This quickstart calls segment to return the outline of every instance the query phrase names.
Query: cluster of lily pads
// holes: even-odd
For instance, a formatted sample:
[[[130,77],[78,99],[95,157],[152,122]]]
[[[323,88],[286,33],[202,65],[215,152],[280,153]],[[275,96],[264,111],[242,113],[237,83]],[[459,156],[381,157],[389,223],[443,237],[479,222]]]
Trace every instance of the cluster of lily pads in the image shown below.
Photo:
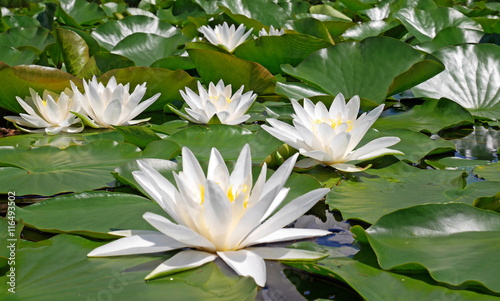
[[[4,299],[65,299],[128,300],[169,297],[176,300],[335,299],[391,300],[401,296],[409,300],[492,300],[500,297],[498,253],[500,249],[500,166],[497,160],[500,120],[500,5],[494,1],[386,0],[307,1],[303,0],[163,0],[121,1],[51,0],[39,2],[22,1],[0,9],[0,80],[0,113],[6,117],[1,127],[15,127],[30,133],[0,138],[0,195],[15,196],[15,208],[5,201],[0,208],[16,212],[0,220],[0,288]],[[12,287],[11,267],[15,267],[15,295],[7,289]],[[14,266],[8,244],[15,240]]]

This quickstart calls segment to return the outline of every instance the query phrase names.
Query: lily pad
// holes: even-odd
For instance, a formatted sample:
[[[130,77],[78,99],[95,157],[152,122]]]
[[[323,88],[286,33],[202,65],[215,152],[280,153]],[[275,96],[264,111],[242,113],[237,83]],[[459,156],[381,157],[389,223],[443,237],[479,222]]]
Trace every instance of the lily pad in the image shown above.
[[[359,41],[372,36],[377,36],[399,25],[395,22],[390,23],[385,21],[379,20],[381,21],[372,21],[366,22],[350,28],[345,31],[342,35],[343,38],[347,40],[354,40]]]
[[[165,57],[172,56],[178,52],[177,47],[190,40],[181,33],[173,35],[167,38],[155,34],[147,33],[135,33],[126,37],[122,40],[113,48],[112,53],[121,55],[130,59],[135,62],[136,66],[149,66],[154,62]]]
[[[27,47],[31,50],[37,54],[41,54],[41,52],[50,44],[55,42],[54,38],[48,29],[41,27],[15,27],[17,28],[12,28],[0,34],[0,45],[8,46],[16,48],[21,47]]]
[[[244,91],[252,91],[259,94],[269,94],[274,91],[275,79],[271,73],[261,65],[256,63],[243,60],[231,55],[211,50],[201,49],[187,49],[188,53],[205,83],[213,82],[217,83],[221,78],[226,85],[231,84],[234,90],[244,85]]]
[[[134,16],[129,16],[117,21],[118,20],[111,20],[104,23],[95,29],[92,35],[98,42],[101,46],[110,51],[121,41],[127,37],[135,33],[146,33],[153,34],[167,38],[180,33],[180,30],[166,22],[161,21],[157,18],[153,18],[141,15]]]
[[[282,64],[289,64],[293,66],[297,66],[301,62],[310,54],[322,48],[331,46],[331,43],[307,35],[297,34],[287,34],[280,36],[263,36],[255,40],[251,40],[242,44],[236,48],[234,54],[238,57],[250,61],[259,63],[274,74],[282,72],[280,66]]]
[[[189,148],[199,160],[208,160],[210,156],[211,148],[214,147],[218,149],[225,160],[232,161],[237,159],[241,150],[245,144],[249,143],[251,150],[253,163],[260,164],[283,143],[260,128],[255,134],[248,130],[238,126],[218,125],[213,125],[208,126],[195,126],[179,131],[166,139],[178,143],[181,147],[185,146]]]
[[[116,126],[115,128],[124,136],[125,142],[133,144],[138,146],[143,149],[151,142],[161,140],[161,138],[151,129],[147,127],[143,126]]]
[[[320,95],[328,95],[328,92],[323,91],[323,90],[301,82],[287,82],[283,83],[281,82],[277,82],[275,90],[275,93],[281,95],[285,96],[290,99],[299,100],[303,98],[307,98]]]
[[[431,41],[437,34],[439,32],[445,28],[450,27],[457,27],[474,30],[480,30],[482,29],[480,25],[453,8],[441,7],[440,8],[423,10],[415,8],[414,9],[408,8],[401,9],[395,16],[403,23],[410,33],[411,33],[421,42]]]
[[[135,66],[134,62],[127,58],[123,56],[106,52],[98,52],[93,56],[89,59],[78,75],[80,77],[89,79],[94,76],[99,76],[109,71],[116,69],[120,69]]]
[[[438,101],[429,100],[420,105],[414,107],[409,111],[397,114],[381,117],[374,123],[373,127],[381,131],[398,128],[404,128],[416,131],[425,131],[431,133],[435,133],[446,128],[456,127],[462,125],[469,125],[473,123],[473,119],[469,112],[454,102],[444,98],[443,98]]]
[[[333,187],[331,192],[327,195],[326,202],[332,210],[336,209],[340,211],[344,219],[355,219],[374,224],[381,216],[399,209],[427,203],[443,203],[453,201],[445,194],[449,190],[461,190],[463,185],[463,173],[459,171],[422,170],[399,162],[390,166],[379,170],[371,169],[365,171],[370,175],[361,175],[357,181],[344,181]]]
[[[333,95],[341,93],[347,98],[357,95],[372,102],[372,106],[382,103],[386,97],[398,93],[407,83],[397,80],[400,75],[418,82],[422,82],[440,72],[444,69],[439,63],[432,59],[426,59],[425,55],[412,48],[408,45],[395,39],[383,37],[372,37],[356,43],[341,43],[326,49],[319,50],[311,55],[295,68],[289,65],[283,65],[282,70],[288,74],[300,79],[307,83],[324,90]],[[418,63],[425,64],[428,68],[411,68]],[[394,82],[401,86],[394,86]]]
[[[379,137],[398,137],[402,140],[389,148],[404,152],[403,156],[398,155],[397,159],[408,161],[414,163],[418,163],[423,158],[428,155],[432,155],[455,151],[455,146],[452,142],[444,140],[433,140],[425,134],[420,133],[405,129],[394,129],[381,132],[370,129],[359,144],[361,146]]]
[[[476,44],[472,45],[463,45],[446,47],[435,52],[433,54],[443,62],[446,67],[445,71],[433,78],[411,89],[416,97],[428,97],[437,99],[445,97],[454,101],[471,112],[472,115],[486,118],[496,120],[500,119],[500,93],[498,93],[500,86],[500,71],[497,67],[500,63],[500,46],[489,44]]]
[[[152,255],[146,254],[138,256],[126,256],[111,258],[87,258],[88,252],[104,244],[77,236],[69,235],[59,235],[47,240],[36,243],[24,241],[16,256],[16,291],[15,298],[26,300],[34,299],[42,301],[53,300],[54,295],[66,300],[73,299],[77,296],[84,299],[95,299],[116,298],[120,300],[138,299],[146,297],[153,299],[161,299],[167,296],[176,300],[254,300],[258,288],[250,277],[225,276],[214,263],[205,264],[199,268],[152,281],[146,282],[143,278],[163,261],[172,256],[159,254]],[[0,297],[6,300],[11,300],[11,293],[2,289]],[[0,278],[3,287],[8,282],[5,276]]]
[[[237,22],[245,24],[248,27],[254,27],[254,30],[258,31],[262,28],[255,27],[252,21],[255,20],[266,26],[272,25],[278,28],[283,26],[286,21],[290,18],[286,11],[275,2],[263,0],[241,0],[233,1],[223,0],[218,2],[219,8],[231,18]]]
[[[484,35],[484,32],[476,30],[467,29],[458,27],[449,27],[442,30],[433,38],[432,42],[428,42],[420,44],[416,47],[427,52],[434,52],[442,48],[449,46],[468,43],[479,43]]]
[[[91,25],[102,19],[106,17],[106,12],[95,3],[90,3],[84,0],[59,0],[59,5],[56,14],[64,23],[71,26],[80,27],[80,25]]]
[[[131,67],[123,69],[117,69],[107,72],[99,77],[100,81],[106,82],[114,75],[117,81],[124,84],[129,83],[132,90],[137,86],[146,82],[147,91],[143,99],[148,99],[157,93],[161,93],[159,99],[146,109],[145,112],[163,110],[166,104],[176,100],[182,99],[178,90],[182,90],[188,87],[194,90],[196,86],[196,80],[190,76],[185,71],[181,70],[172,71],[170,70],[158,68],[138,67]]]
[[[52,233],[64,233],[73,234],[103,239],[115,238],[115,236],[106,233],[119,229],[129,229],[156,230],[141,217],[146,212],[150,212],[165,215],[164,211],[158,204],[140,196],[124,193],[100,192],[94,191],[60,196],[39,202],[35,205],[30,206],[23,208],[16,207],[16,219],[21,219],[28,225],[42,231]],[[116,208],[120,208],[120,214],[116,214]]]
[[[35,89],[42,96],[44,89],[57,93],[64,91],[64,89],[70,87],[70,80],[78,86],[82,85],[80,79],[58,69],[35,65],[21,65],[0,70],[0,82],[8,82],[9,84],[0,89],[0,106],[12,112],[19,113],[24,111],[16,100],[16,96],[23,98],[30,95],[29,88]]]
[[[11,256],[16,252],[19,245],[20,239],[21,234],[25,224],[21,221],[16,223],[15,218],[16,211],[14,206],[10,206],[7,208],[14,208],[6,212],[6,217],[0,217],[0,239],[1,237],[0,244],[0,270],[6,269],[10,266],[15,267],[15,262],[13,265],[12,262],[15,256]],[[16,195],[11,192],[8,196],[8,199],[14,199]],[[7,212],[14,212],[14,215],[11,215]]]
[[[496,280],[500,270],[499,262],[495,259],[500,249],[500,214],[475,208],[464,204],[429,204],[396,211],[383,217],[365,232],[369,242],[376,254],[381,267],[385,269],[404,270],[409,264],[413,265],[417,264],[427,269],[435,280],[453,285],[472,284],[481,284],[495,292],[500,292],[500,284]]]
[[[370,263],[364,263],[348,257],[343,257],[338,256],[332,256],[317,263],[297,262],[284,262],[284,264],[308,272],[321,275],[335,280],[344,282],[348,284],[366,300],[392,300],[396,296],[404,296],[404,300],[416,300],[414,301],[426,300],[492,300],[493,296],[478,293],[466,290],[457,290],[451,289],[404,275],[382,270]],[[330,253],[336,250],[329,251],[333,249],[319,246],[313,250],[327,249]],[[303,245],[296,244],[300,247]]]
[[[3,184],[0,193],[6,193],[13,190],[19,195],[25,195],[32,194],[48,196],[63,192],[77,192],[109,186],[107,184],[114,181],[110,172],[115,168],[123,163],[141,156],[140,150],[135,146],[128,144],[123,144],[108,140],[98,140],[86,145],[80,146],[70,146],[63,150],[56,147],[47,146],[26,150],[21,150],[10,147],[0,147],[0,179]]]
[[[500,162],[496,162],[489,165],[479,166],[474,169],[474,173],[480,177],[489,181],[500,181]]]
[[[55,31],[57,35],[57,39],[67,71],[71,74],[76,75],[82,70],[89,59],[89,48],[85,40],[76,33],[70,30],[61,28],[56,28]]]
[[[0,61],[4,62],[10,66],[23,65],[29,65],[34,61],[37,56],[34,52],[28,49],[21,50],[8,46],[0,45]]]
[[[40,26],[40,24],[37,20],[37,19],[27,16],[17,15],[12,15],[8,16],[1,17],[1,21],[7,28],[22,27]]]

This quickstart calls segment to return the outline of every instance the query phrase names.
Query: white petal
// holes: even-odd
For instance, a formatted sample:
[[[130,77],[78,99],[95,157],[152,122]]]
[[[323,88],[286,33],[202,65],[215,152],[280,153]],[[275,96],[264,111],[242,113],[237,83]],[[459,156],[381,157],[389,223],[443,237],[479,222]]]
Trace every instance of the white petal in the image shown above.
[[[241,248],[252,242],[260,239],[282,228],[298,218],[308,211],[313,206],[330,191],[326,188],[320,188],[307,193],[293,200],[285,206],[247,236],[240,245]]]
[[[346,161],[357,160],[364,160],[374,158],[389,152],[385,151],[387,147],[391,146],[400,142],[400,137],[383,137],[372,140],[362,147],[352,152],[346,157]],[[400,151],[394,151],[397,153],[402,154]],[[379,150],[384,149],[384,152]]]
[[[315,229],[286,228],[282,228],[258,240],[254,241],[249,245],[264,243],[271,243],[284,241],[305,239],[306,238],[322,236],[333,234],[330,232],[325,230]]]
[[[255,253],[261,257],[265,259],[272,260],[295,260],[293,261],[302,260],[316,260],[327,257],[329,255],[322,253],[305,250],[286,248],[264,247],[256,247],[254,248],[249,248],[245,249]]]
[[[146,212],[142,217],[150,224],[161,232],[186,245],[196,247],[200,247],[205,248],[211,250],[215,250],[214,245],[207,239],[191,229],[187,227],[182,225],[178,225],[173,223],[164,217],[150,212]]]
[[[173,256],[161,264],[157,267],[148,275],[144,278],[147,280],[186,270],[192,269],[200,266],[209,262],[211,262],[217,258],[217,256],[213,254],[201,251],[193,250],[185,250]]]
[[[87,256],[92,257],[115,256],[138,254],[154,253],[172,250],[180,248],[186,247],[186,244],[180,242],[159,232],[155,232],[157,233],[143,234],[125,237],[99,247],[91,251]]]
[[[312,158],[306,158],[299,161],[295,164],[295,168],[302,168],[307,169],[322,163],[322,162]]]
[[[210,234],[211,242],[215,245],[217,249],[223,249],[225,246],[226,239],[229,233],[229,228],[232,222],[232,208],[230,200],[217,184],[209,180],[207,180],[205,189],[204,214],[206,225]]]
[[[119,123],[122,110],[122,105],[119,99],[114,99],[107,107],[103,114],[103,118],[102,118],[105,123],[100,125],[105,126],[113,125],[116,126],[122,125]]]
[[[257,254],[247,250],[237,250],[239,251],[234,251],[216,252],[234,271],[240,275],[245,276],[250,276],[255,280],[256,284],[262,287],[265,286],[266,280],[266,270],[265,263],[262,257],[258,256]]]
[[[182,163],[183,167],[183,171],[190,180],[194,181],[194,186],[204,185],[205,180],[205,176],[201,167],[198,161],[192,152],[186,147],[182,147],[182,157],[183,161]]]
[[[330,166],[337,169],[341,171],[348,172],[360,172],[365,170],[371,166],[372,165],[369,165],[363,168],[362,167],[358,167],[352,164],[340,163],[334,163],[336,164],[331,164]]]

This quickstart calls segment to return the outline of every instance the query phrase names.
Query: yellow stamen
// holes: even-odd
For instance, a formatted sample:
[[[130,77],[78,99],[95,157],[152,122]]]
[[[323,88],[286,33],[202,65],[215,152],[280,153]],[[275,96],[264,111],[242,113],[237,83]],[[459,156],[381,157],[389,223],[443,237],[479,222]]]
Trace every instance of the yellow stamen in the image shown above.
[[[47,102],[46,100],[42,100],[43,105],[46,107],[47,107],[46,101]]]
[[[231,185],[228,190],[227,196],[232,203],[237,196],[237,193],[234,194],[236,195],[233,195],[232,190],[233,185]]]
[[[328,124],[334,129],[343,123],[341,118],[337,118],[336,120],[332,119],[330,119],[327,121],[323,118],[319,119],[315,119],[317,120],[313,121],[315,124],[326,123]],[[349,120],[345,122],[348,125],[347,132],[351,131],[353,127],[352,122],[353,121]]]
[[[233,102],[232,101],[232,99],[231,99],[227,97],[226,96],[226,101],[229,103]]]
[[[204,202],[204,197],[205,187],[203,185],[199,184],[200,188],[201,200],[201,204],[205,203]]]

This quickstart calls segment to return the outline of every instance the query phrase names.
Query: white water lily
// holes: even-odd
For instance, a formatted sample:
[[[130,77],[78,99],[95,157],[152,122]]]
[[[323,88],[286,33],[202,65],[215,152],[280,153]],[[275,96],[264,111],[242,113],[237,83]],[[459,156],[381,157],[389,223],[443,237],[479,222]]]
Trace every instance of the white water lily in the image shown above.
[[[328,235],[328,231],[313,229],[282,228],[304,214],[330,190],[322,188],[314,190],[291,201],[278,211],[274,212],[285,198],[290,188],[283,188],[298,156],[290,158],[266,181],[267,169],[265,163],[254,185],[252,179],[252,168],[250,147],[246,144],[240,154],[231,175],[220,153],[213,147],[206,176],[192,152],[184,147],[182,151],[183,169],[178,175],[174,173],[177,188],[153,168],[139,160],[140,171],[133,172],[134,178],[155,201],[166,211],[173,221],[163,216],[148,212],[143,215],[144,219],[159,231],[130,230],[110,232],[125,237],[97,248],[89,253],[89,257],[115,256],[150,253],[186,248],[161,264],[145,278],[149,279],[200,266],[219,257],[240,275],[253,277],[259,286],[265,286],[266,274],[264,259],[279,260],[314,260],[324,257],[324,254],[303,250],[254,245]]]
[[[112,128],[113,126],[132,125],[147,121],[151,118],[132,120],[158,99],[160,93],[155,94],[154,96],[140,103],[146,92],[146,82],[141,85],[137,85],[132,94],[129,93],[129,84],[124,85],[118,84],[114,76],[111,77],[106,87],[94,77],[87,82],[83,80],[85,94],[82,94],[75,85],[71,82],[74,93],[74,97],[81,105],[83,110],[87,116],[80,114],[76,114],[88,125],[95,128]]]
[[[260,31],[259,32],[259,36],[280,36],[284,34],[284,29],[276,29],[271,25],[268,33],[265,28],[260,29],[262,30]]]
[[[252,32],[253,28],[245,33],[246,27],[242,24],[236,29],[234,24],[229,27],[225,21],[222,25],[216,25],[214,29],[208,26],[203,26],[198,29],[199,32],[203,33],[206,39],[212,44],[217,45],[221,45],[225,48],[230,52],[233,52],[235,48],[245,41]]]
[[[175,107],[168,105],[173,111],[182,117],[194,123],[205,124],[209,123],[215,114],[221,124],[236,125],[244,122],[251,117],[245,114],[254,102],[257,96],[252,90],[243,94],[244,85],[233,94],[231,85],[225,86],[222,79],[215,85],[210,82],[208,91],[198,82],[198,95],[186,86],[186,92],[180,91],[181,95],[189,107],[185,109],[189,115],[184,114],[175,109]]]
[[[342,94],[338,94],[332,103],[329,111],[321,101],[315,105],[308,99],[304,98],[304,107],[300,106],[297,101],[291,100],[295,113],[292,117],[294,126],[271,118],[266,120],[273,126],[262,126],[266,131],[287,144],[299,150],[302,155],[310,157],[297,162],[296,168],[308,168],[321,163],[328,165],[342,171],[349,172],[361,171],[367,168],[360,168],[345,162],[366,160],[389,154],[404,154],[400,151],[386,148],[400,142],[400,137],[384,137],[378,138],[355,150],[355,148],[372,125],[383,111],[384,105],[380,105],[369,113],[364,113],[357,119],[360,105],[360,100],[358,96],[354,96],[347,104]]]
[[[83,130],[83,125],[79,127],[72,127],[73,124],[82,122],[74,115],[70,111],[80,112],[80,106],[76,100],[72,99],[73,93],[70,89],[66,89],[59,94],[44,90],[42,99],[37,92],[30,88],[31,97],[26,97],[24,102],[20,97],[15,97],[27,114],[21,113],[20,116],[6,116],[5,119],[14,123],[21,129],[28,132],[37,133],[46,133],[50,135],[54,135],[60,132],[76,133]],[[36,130],[30,129],[26,129],[20,126],[35,128],[39,128]]]

